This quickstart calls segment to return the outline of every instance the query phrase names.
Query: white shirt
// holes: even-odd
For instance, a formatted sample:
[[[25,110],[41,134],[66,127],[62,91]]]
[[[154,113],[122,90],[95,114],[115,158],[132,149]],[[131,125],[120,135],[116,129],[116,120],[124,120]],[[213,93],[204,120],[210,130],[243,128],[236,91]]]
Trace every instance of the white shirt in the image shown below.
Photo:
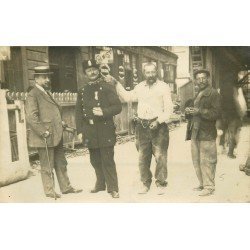
[[[159,123],[167,122],[170,118],[170,117],[173,112],[173,105],[171,97],[171,92],[169,86],[164,82],[157,79],[155,83],[149,86],[146,81],[143,81],[137,85],[136,85],[134,89],[130,91],[126,91],[120,83],[118,82],[116,86],[117,92],[122,99],[127,102],[138,101],[138,108],[137,113],[139,118],[148,120],[152,119],[157,118]]]

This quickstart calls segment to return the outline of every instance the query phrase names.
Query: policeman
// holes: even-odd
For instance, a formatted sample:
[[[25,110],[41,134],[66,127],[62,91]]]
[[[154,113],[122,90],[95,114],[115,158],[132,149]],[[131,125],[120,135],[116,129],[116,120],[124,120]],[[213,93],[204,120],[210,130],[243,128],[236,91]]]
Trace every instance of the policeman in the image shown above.
[[[78,92],[76,107],[76,125],[78,137],[89,150],[90,156],[90,161],[95,170],[96,176],[96,182],[95,186],[91,191],[91,193],[96,193],[107,189],[108,193],[110,193],[113,198],[119,198],[118,181],[115,162],[114,161],[114,146],[116,142],[115,125],[114,127],[113,117],[121,112],[122,108],[121,103],[116,93],[114,86],[105,82],[104,76],[101,76],[99,68],[94,60],[88,60],[83,63],[84,71],[88,79],[88,83]]]

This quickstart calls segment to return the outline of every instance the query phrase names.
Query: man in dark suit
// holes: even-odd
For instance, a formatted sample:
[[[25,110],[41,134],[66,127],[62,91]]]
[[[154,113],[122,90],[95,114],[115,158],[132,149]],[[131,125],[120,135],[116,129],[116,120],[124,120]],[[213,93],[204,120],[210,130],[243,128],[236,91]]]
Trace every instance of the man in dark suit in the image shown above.
[[[116,142],[115,125],[114,127],[113,116],[119,114],[122,109],[121,103],[116,93],[114,86],[105,82],[105,79],[100,75],[100,71],[98,66],[94,60],[89,60],[84,63],[84,70],[88,79],[88,83],[79,91],[76,106],[76,124],[77,132],[84,145],[89,148],[90,156],[90,161],[95,170],[96,176],[96,183],[94,189],[91,190],[91,193],[96,193],[100,191],[105,190],[107,185],[107,190],[113,198],[119,198],[118,181],[115,162],[114,161],[114,146]]]
[[[30,127],[29,141],[29,146],[37,148],[40,160],[41,168],[41,174],[45,195],[52,198],[60,198],[59,194],[55,193],[53,175],[53,167],[55,170],[59,185],[60,189],[63,194],[74,193],[78,193],[83,190],[73,188],[70,183],[67,172],[67,161],[64,154],[63,147],[63,130],[66,124],[62,121],[61,112],[61,107],[55,101],[50,93],[50,75],[51,73],[48,66],[35,67],[35,70],[34,76],[36,85],[28,94],[25,105],[26,119],[27,123]],[[46,147],[46,141],[47,143],[47,150]]]

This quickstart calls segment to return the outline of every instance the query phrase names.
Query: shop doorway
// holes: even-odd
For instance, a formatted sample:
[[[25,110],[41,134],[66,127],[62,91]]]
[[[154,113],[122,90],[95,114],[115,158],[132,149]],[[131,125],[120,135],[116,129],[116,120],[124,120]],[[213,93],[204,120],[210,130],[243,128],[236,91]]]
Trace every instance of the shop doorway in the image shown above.
[[[51,82],[52,92],[77,92],[77,88],[76,65],[76,48],[74,47],[60,47],[56,46],[58,47],[49,47],[49,62],[50,68],[54,73],[51,78]]]

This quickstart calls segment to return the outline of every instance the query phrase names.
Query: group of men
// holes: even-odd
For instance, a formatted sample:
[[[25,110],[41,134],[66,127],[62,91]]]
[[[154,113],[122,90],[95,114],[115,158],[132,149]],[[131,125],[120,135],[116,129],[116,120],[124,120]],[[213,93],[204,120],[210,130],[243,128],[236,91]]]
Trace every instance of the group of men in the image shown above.
[[[169,133],[168,124],[171,120],[171,115],[173,111],[173,104],[171,98],[171,92],[168,84],[158,79],[158,74],[156,64],[150,62],[142,66],[145,80],[136,85],[132,91],[126,91],[120,82],[110,75],[104,77],[100,72],[99,65],[93,60],[86,60],[83,65],[83,69],[88,79],[88,83],[78,91],[75,115],[77,133],[79,138],[89,150],[91,164],[95,170],[96,182],[90,193],[95,193],[106,190],[114,198],[119,198],[119,189],[117,173],[114,158],[114,148],[116,141],[115,127],[113,117],[121,112],[122,108],[120,99],[127,101],[137,101],[138,105],[135,130],[136,138],[136,146],[139,156],[139,167],[142,186],[137,193],[145,194],[150,190],[153,175],[150,169],[152,155],[156,161],[156,167],[154,176],[159,196],[164,194],[167,187],[167,154],[169,143]],[[47,66],[35,67],[35,87],[29,92],[26,102],[26,118],[31,130],[29,137],[29,146],[38,148],[41,165],[41,173],[45,196],[59,198],[59,194],[55,193],[55,183],[53,173],[54,168],[62,194],[77,193],[82,191],[71,186],[67,173],[67,162],[64,155],[62,138],[63,130],[68,127],[62,120],[61,108],[52,97],[50,90],[50,74],[52,74]],[[188,130],[190,135],[193,164],[200,184],[195,190],[200,191],[199,195],[204,196],[211,195],[216,187],[214,182],[217,159],[216,144],[216,121],[220,116],[220,97],[217,91],[210,85],[210,73],[206,70],[199,70],[194,74],[199,90],[194,101],[194,105],[186,108],[186,113],[189,120]]]

